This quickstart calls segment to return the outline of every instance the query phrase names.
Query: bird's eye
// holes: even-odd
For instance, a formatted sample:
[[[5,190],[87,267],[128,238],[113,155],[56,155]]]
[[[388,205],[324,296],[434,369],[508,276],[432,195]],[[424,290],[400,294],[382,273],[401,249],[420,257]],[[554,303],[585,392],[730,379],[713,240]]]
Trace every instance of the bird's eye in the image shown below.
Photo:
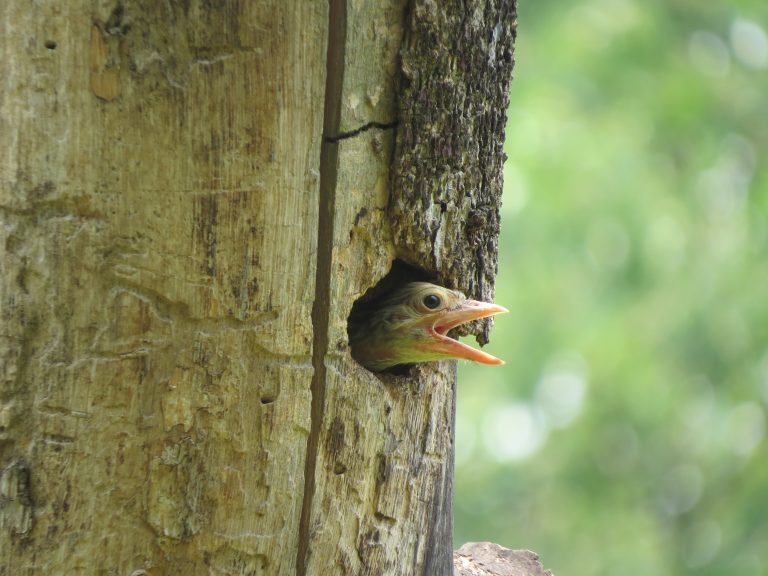
[[[423,304],[429,309],[433,310],[439,307],[441,303],[440,297],[434,294],[430,294],[425,296],[423,300]]]

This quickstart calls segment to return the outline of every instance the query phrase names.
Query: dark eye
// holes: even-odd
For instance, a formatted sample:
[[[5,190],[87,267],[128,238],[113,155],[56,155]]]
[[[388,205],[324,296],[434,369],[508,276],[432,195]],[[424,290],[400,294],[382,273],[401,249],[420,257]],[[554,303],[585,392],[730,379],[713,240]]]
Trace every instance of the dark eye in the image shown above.
[[[423,300],[423,304],[429,309],[433,310],[439,307],[441,303],[440,297],[434,294],[430,294],[425,296]]]

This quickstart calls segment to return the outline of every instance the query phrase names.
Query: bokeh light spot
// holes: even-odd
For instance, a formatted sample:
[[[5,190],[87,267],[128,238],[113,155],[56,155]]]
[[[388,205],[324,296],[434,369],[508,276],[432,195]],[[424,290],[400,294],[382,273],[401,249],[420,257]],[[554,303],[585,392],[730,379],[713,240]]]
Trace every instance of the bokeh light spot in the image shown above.
[[[749,456],[760,443],[765,435],[766,423],[764,409],[755,402],[746,402],[729,410],[727,415],[726,436],[727,447],[734,453],[744,456]]]
[[[727,75],[730,69],[730,55],[728,47],[720,37],[708,31],[697,31],[690,35],[688,46],[688,53],[690,61],[699,72],[706,76],[716,78],[721,78]]]
[[[509,403],[504,405],[492,408],[488,411],[483,432],[484,443],[487,451],[492,458],[498,461],[512,461],[525,459],[536,453],[542,446],[547,436],[546,427],[539,413],[528,403]]]
[[[768,68],[768,36],[763,28],[758,23],[746,19],[738,18],[732,23],[730,33],[730,40],[733,51],[737,59],[746,66],[756,69],[763,69]]]
[[[552,361],[537,384],[535,392],[535,401],[549,428],[556,429],[565,428],[573,422],[581,412],[587,392],[586,369],[583,358],[574,354],[561,356]]]
[[[696,505],[702,494],[704,482],[703,475],[698,467],[690,464],[682,464],[669,471],[660,484],[657,495],[657,500],[662,512],[669,516],[676,516],[689,511]]]

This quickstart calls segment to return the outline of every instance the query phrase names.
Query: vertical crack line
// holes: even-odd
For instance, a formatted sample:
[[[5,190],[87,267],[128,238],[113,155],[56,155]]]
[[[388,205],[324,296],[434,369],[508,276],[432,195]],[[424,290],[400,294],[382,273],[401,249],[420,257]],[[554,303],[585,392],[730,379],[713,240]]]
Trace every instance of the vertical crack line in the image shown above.
[[[312,311],[313,339],[312,361],[314,370],[311,385],[311,422],[305,461],[303,501],[300,520],[296,567],[296,576],[306,576],[308,562],[319,447],[322,429],[326,387],[326,373],[325,358],[328,346],[332,262],[339,142],[328,141],[327,136],[337,134],[339,130],[344,69],[346,33],[346,0],[329,0],[328,38],[323,129],[323,140],[321,145],[317,253],[315,288],[315,298]]]

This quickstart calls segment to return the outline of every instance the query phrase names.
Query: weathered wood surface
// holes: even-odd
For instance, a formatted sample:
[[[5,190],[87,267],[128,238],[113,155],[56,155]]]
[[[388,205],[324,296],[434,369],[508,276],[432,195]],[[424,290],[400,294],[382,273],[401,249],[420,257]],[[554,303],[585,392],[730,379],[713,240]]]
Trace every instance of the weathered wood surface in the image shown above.
[[[0,247],[0,574],[94,574],[439,575],[451,573],[451,492],[455,364],[424,365],[404,376],[373,375],[350,359],[345,323],[353,302],[387,273],[395,256],[416,264],[446,283],[488,299],[492,293],[494,209],[501,159],[490,159],[504,122],[475,112],[503,104],[487,101],[489,84],[504,86],[512,17],[505,0],[470,2],[465,29],[456,27],[463,5],[446,4],[444,23],[424,0],[376,2],[120,2],[0,3],[0,82]],[[469,150],[442,167],[426,204],[403,182],[431,178],[444,153],[442,140],[426,141],[424,130],[467,129]],[[469,48],[476,64],[479,48],[450,40],[460,31],[486,49],[487,73],[445,68],[445,53]],[[399,54],[404,35],[408,38],[402,62],[423,91],[398,100]],[[421,210],[445,233],[432,244],[415,233],[425,230]],[[418,58],[427,34],[436,34],[434,61]],[[478,233],[467,210],[490,215],[489,229]],[[438,113],[444,123],[423,124],[420,115]],[[454,95],[436,79],[450,71]],[[394,152],[396,124],[407,145]],[[461,101],[455,126],[444,116]],[[399,179],[392,183],[393,156]],[[438,105],[429,112],[429,92]],[[463,196],[441,197],[459,188]]]
[[[451,473],[452,385],[456,368],[450,364],[416,370],[408,377],[374,375],[361,367],[349,355],[346,323],[354,301],[388,272],[394,256],[387,218],[394,130],[390,127],[396,118],[396,83],[405,1],[366,4],[333,2],[331,6],[329,81],[321,187],[323,191],[318,260],[318,291],[327,290],[327,296],[316,300],[316,347],[326,353],[316,360],[316,378],[313,384],[313,429],[309,456],[315,482],[310,504],[305,503],[309,547],[306,553],[306,574],[402,575],[447,574],[451,568],[435,570],[436,557],[450,561],[450,541],[445,541],[441,523],[450,516],[450,497],[442,489]]]
[[[454,576],[553,576],[551,571],[544,569],[540,562],[537,554],[527,550],[511,550],[489,542],[466,543],[453,555],[454,571]]]
[[[0,2],[0,99],[0,213],[3,256],[0,265],[0,440],[0,574],[292,574],[295,569],[310,413],[311,355],[321,136],[328,14],[325,2],[74,1]]]
[[[310,451],[316,472],[323,471],[328,481],[316,484],[308,527],[315,548],[308,551],[307,575],[342,565],[348,574],[405,574],[446,575],[452,572],[452,496],[455,366],[451,363],[424,365],[402,377],[373,375],[358,366],[347,353],[346,321],[354,301],[387,273],[394,255],[416,265],[447,284],[467,289],[487,298],[492,295],[502,160],[500,153],[504,124],[514,31],[514,13],[507,2],[490,1],[471,3],[468,20],[460,2],[434,8],[446,17],[425,18],[425,12],[437,6],[423,1],[383,3],[363,8],[354,3],[332,3],[329,84],[335,87],[336,100],[326,114],[326,151],[322,173],[333,177],[335,185],[324,195],[325,221],[321,211],[318,288],[328,281],[329,309],[315,315],[328,320],[327,342],[315,342],[328,353],[316,374],[324,373],[313,385],[314,414],[322,414]],[[431,225],[444,226],[455,236],[439,242],[411,237],[404,230],[420,230],[424,217],[435,209],[420,202],[418,193],[403,187],[405,167],[423,166],[422,171],[410,174],[416,179],[433,177],[432,166],[437,164],[442,175],[459,185],[460,196],[450,196],[448,211],[430,220]],[[428,137],[439,129],[467,130],[469,149],[442,164],[442,143]],[[489,213],[496,226],[461,236],[468,207]],[[445,62],[466,53],[476,66],[481,50],[485,50],[480,71],[450,69]],[[413,94],[413,77],[395,93],[396,66],[405,67],[406,76],[418,74],[421,93]],[[387,127],[398,121],[398,138],[407,138],[395,151],[395,183],[389,180],[394,131]],[[362,513],[353,518],[342,514],[338,499],[357,502]],[[450,74],[455,92],[446,94],[438,75]],[[456,42],[452,36],[460,31],[469,43],[485,38],[480,48]],[[425,122],[437,112],[445,123],[429,127]],[[429,190],[441,190],[439,181],[420,182]],[[405,49],[397,59],[405,18]],[[334,67],[334,59],[344,60],[348,67]],[[479,118],[476,109],[494,110]],[[384,63],[372,68],[369,61]],[[459,115],[449,123],[448,114]],[[487,265],[475,260],[485,256]],[[477,161],[489,163],[478,169]],[[473,281],[480,274],[480,287]]]

